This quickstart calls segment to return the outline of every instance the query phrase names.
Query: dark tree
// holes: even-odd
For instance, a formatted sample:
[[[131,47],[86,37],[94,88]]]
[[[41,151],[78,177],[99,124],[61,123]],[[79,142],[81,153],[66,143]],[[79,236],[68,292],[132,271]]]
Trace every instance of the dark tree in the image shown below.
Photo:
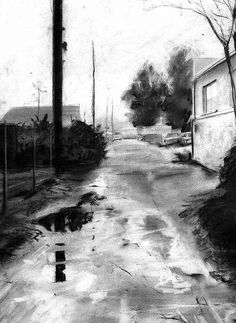
[[[128,90],[126,90],[122,96],[122,100],[126,101],[131,111],[130,120],[134,127],[141,126],[152,126],[156,124],[157,120],[160,116],[165,101],[167,90],[167,85],[162,75],[158,73],[155,69],[152,64],[145,63],[142,68],[138,71],[136,76],[133,81]]]
[[[223,47],[226,61],[228,67],[230,80],[231,84],[231,90],[234,112],[236,117],[236,87],[233,72],[233,68],[230,57],[230,43],[233,38],[235,47],[236,45],[236,0],[209,0],[205,1],[199,0],[186,0],[179,2],[173,1],[169,2],[165,0],[162,1],[158,1],[158,4],[154,5],[147,9],[147,11],[157,8],[164,7],[170,7],[178,9],[190,11],[202,17],[207,22],[211,29],[213,33],[216,37]]]
[[[193,61],[191,55],[191,49],[186,47],[177,47],[172,51],[167,71],[169,80],[169,95],[167,100],[166,113],[167,119],[170,125],[171,125],[175,128],[181,128],[185,131],[188,131],[188,121],[191,114],[192,108],[192,77]]]

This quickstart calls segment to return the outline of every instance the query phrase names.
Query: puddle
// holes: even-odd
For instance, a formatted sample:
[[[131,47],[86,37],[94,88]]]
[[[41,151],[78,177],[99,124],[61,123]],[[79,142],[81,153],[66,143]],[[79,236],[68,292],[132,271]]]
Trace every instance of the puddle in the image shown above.
[[[149,215],[145,217],[144,221],[145,229],[149,231],[157,230],[162,229],[167,227],[166,223],[162,220],[154,216]]]
[[[65,272],[66,266],[65,262],[66,260],[65,254],[65,250],[56,250],[55,253],[55,264],[56,262],[55,269],[56,267],[55,274],[55,282],[62,282],[66,281],[66,277]],[[63,243],[57,243],[54,245],[61,246],[65,246],[65,244]],[[62,263],[63,261],[64,263]]]
[[[84,204],[90,204],[99,205],[99,201],[106,199],[106,196],[100,195],[95,192],[95,191],[91,191],[82,195],[79,200],[77,204],[77,206],[80,206]]]
[[[94,212],[93,211],[93,205],[99,205],[99,201],[106,199],[106,197],[98,195],[96,192],[90,191],[90,192],[83,194],[80,198],[78,202],[75,206],[61,208],[59,212],[51,213],[33,221],[34,224],[38,224],[44,227],[47,231],[63,232],[80,230],[82,227],[84,225],[91,221],[92,221]],[[88,211],[83,205],[90,205],[92,211]]]
[[[66,281],[66,276],[64,272],[64,271],[66,268],[65,264],[56,264],[55,280],[57,282],[62,282]]]
[[[65,257],[65,251],[57,251],[56,250],[55,255],[56,262],[64,262],[66,260]]]
[[[54,218],[54,231],[57,232],[61,232],[59,231],[63,232],[65,229],[65,216],[62,211],[61,213],[59,210],[59,213]]]
[[[43,217],[33,221],[34,224],[38,224],[42,226],[47,230],[49,231],[62,232],[71,231],[73,232],[81,229],[83,225],[88,223],[88,222],[92,221],[93,216],[93,212],[89,212],[83,208],[82,207],[78,207],[74,206],[76,207],[72,207],[64,208],[60,209],[59,212],[49,214]]]

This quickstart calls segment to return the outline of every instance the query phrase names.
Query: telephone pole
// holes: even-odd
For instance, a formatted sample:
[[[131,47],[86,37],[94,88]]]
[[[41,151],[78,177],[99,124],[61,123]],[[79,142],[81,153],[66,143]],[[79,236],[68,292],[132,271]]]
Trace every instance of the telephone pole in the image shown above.
[[[92,64],[93,68],[92,77],[93,81],[92,88],[92,115],[93,127],[95,130],[95,56],[94,43],[92,40]]]
[[[62,43],[63,39],[62,35],[63,31],[63,0],[53,0],[53,109],[54,131],[55,161],[54,163],[56,175],[60,175],[62,168],[61,161],[62,155],[62,110],[63,72],[63,57],[62,53],[63,45]]]
[[[7,215],[8,203],[8,187],[7,168],[7,125],[5,120],[4,122],[4,147],[3,166],[3,195],[2,210],[2,215]]]
[[[38,108],[37,115],[39,119],[40,109],[40,101],[41,93],[45,93],[47,92],[46,90],[42,90],[39,86],[39,85],[33,83],[33,86],[36,88],[37,92],[38,95],[37,96]]]
[[[113,139],[114,133],[114,123],[113,108],[113,101],[112,99],[112,103],[111,118],[111,123],[112,137]]]
[[[106,138],[107,140],[108,133],[107,135],[108,131],[108,107],[109,99],[107,99],[106,112],[106,123],[105,128]]]

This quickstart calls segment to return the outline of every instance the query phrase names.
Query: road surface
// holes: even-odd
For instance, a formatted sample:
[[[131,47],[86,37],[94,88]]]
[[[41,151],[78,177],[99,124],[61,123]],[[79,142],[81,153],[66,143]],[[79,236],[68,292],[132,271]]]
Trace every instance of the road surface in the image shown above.
[[[217,185],[217,177],[196,166],[171,162],[174,156],[174,148],[160,148],[136,141],[127,140],[113,143],[110,147],[107,160],[83,182],[78,182],[76,176],[66,178],[63,184],[64,190],[73,192],[36,213],[35,218],[54,211],[63,206],[73,205],[80,194],[93,190],[107,197],[97,205],[92,206],[94,213],[93,221],[88,223],[79,231],[62,233],[49,231],[39,226],[44,233],[35,252],[29,255],[19,262],[13,264],[2,276],[0,322],[37,322],[50,323],[79,322],[83,323],[174,322],[233,322],[235,303],[234,291],[229,289],[225,284],[215,281],[208,273],[215,269],[201,257],[189,227],[177,216],[197,194],[201,194]],[[56,252],[61,251],[62,258],[58,261],[65,266],[64,272],[66,281],[55,283]]]

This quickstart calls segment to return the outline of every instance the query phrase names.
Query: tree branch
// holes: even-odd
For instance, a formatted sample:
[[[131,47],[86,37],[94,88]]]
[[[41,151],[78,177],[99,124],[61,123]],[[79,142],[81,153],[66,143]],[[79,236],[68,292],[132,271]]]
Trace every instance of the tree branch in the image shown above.
[[[212,15],[216,16],[216,17],[225,19],[230,20],[230,18],[221,14],[216,13],[212,11],[211,10]]]
[[[181,9],[193,12],[198,14],[202,16],[204,16],[204,13],[194,9],[195,8],[183,7],[178,5],[166,4],[162,4],[160,5],[154,5],[147,9],[145,9],[146,12],[151,11],[151,10],[159,8],[166,7],[177,9]]]
[[[220,36],[215,27],[211,19],[207,16],[205,16],[205,17],[209,24],[213,32],[218,39],[221,43],[224,47],[225,45],[225,41],[226,43],[225,39]]]

